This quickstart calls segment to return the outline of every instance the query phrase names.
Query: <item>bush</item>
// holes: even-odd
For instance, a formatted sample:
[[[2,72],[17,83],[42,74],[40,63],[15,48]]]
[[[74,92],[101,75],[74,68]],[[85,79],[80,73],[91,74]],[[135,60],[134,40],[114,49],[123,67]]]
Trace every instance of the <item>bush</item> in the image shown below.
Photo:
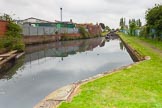
[[[21,38],[21,34],[22,30],[20,26],[15,23],[11,21],[10,21],[7,26],[7,29],[6,36],[14,37],[19,38]]]
[[[24,51],[25,47],[25,45],[22,40],[22,35],[21,34],[22,30],[19,25],[18,25],[15,23],[11,21],[10,21],[7,27],[7,29],[6,36],[5,36],[3,44],[5,48],[10,49],[8,50],[13,50]]]
[[[25,47],[24,43],[22,41],[20,42],[19,40],[19,44],[14,44],[12,48],[13,50],[24,51]]]
[[[88,38],[90,35],[85,29],[84,27],[79,27],[79,32],[83,38]]]

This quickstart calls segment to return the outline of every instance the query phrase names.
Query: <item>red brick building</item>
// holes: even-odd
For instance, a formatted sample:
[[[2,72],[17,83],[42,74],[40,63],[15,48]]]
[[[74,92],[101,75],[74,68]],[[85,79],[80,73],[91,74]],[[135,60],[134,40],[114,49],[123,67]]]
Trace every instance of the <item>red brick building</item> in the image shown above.
[[[83,24],[78,24],[75,26],[79,27],[83,27],[88,30],[89,33],[93,35],[100,35],[100,34],[102,31],[100,25],[96,24],[97,25],[93,25],[92,23],[87,23]]]
[[[90,34],[95,35],[100,35],[101,31],[102,31],[100,26],[97,24],[95,25],[87,25],[87,28]]]
[[[0,37],[3,36],[4,36],[4,35],[7,30],[7,26],[8,22],[6,21],[0,20]]]

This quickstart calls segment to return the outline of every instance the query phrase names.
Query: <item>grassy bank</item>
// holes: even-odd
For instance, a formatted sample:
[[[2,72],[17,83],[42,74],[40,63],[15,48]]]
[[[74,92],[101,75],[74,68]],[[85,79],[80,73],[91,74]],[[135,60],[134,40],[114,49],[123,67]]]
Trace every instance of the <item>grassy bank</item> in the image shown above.
[[[148,61],[144,61],[131,67],[117,72],[106,76],[89,83],[82,85],[80,89],[81,91],[77,96],[73,98],[72,102],[65,102],[60,105],[59,108],[112,108],[162,108],[162,59],[161,55],[152,48],[143,44],[142,45],[142,41],[148,41],[146,40],[142,40],[138,38],[121,34],[120,34],[123,39],[134,48],[142,54],[145,55],[149,55],[152,59]],[[157,47],[159,46],[154,45]],[[153,44],[155,43],[150,43]]]
[[[101,33],[101,36],[105,36],[110,32],[105,31]]]

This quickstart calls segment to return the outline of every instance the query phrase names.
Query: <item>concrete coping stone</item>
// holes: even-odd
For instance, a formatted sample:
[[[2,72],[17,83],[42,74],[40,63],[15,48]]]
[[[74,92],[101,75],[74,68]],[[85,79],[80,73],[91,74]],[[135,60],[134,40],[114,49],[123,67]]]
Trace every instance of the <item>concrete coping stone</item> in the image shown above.
[[[53,106],[56,106],[58,102],[62,101],[66,101],[73,91],[75,89],[76,85],[75,84],[71,84],[66,86],[65,86],[55,91],[49,95],[43,100],[34,107],[35,108],[54,108],[52,107],[56,108]]]

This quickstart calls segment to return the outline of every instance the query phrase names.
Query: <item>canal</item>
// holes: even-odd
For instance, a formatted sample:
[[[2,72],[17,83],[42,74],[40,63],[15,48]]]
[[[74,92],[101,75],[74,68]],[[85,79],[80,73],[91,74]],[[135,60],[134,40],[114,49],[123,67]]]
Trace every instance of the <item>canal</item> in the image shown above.
[[[4,73],[5,74],[0,73],[0,108],[31,108],[35,105],[51,92],[59,88],[68,84],[82,80],[100,73],[114,69],[123,66],[133,63],[133,61],[119,38],[114,38],[109,41],[102,38],[92,38],[94,39],[78,40],[72,41],[56,42],[48,44],[43,44],[26,47],[26,53],[23,57],[16,61],[16,64],[9,71]]]

